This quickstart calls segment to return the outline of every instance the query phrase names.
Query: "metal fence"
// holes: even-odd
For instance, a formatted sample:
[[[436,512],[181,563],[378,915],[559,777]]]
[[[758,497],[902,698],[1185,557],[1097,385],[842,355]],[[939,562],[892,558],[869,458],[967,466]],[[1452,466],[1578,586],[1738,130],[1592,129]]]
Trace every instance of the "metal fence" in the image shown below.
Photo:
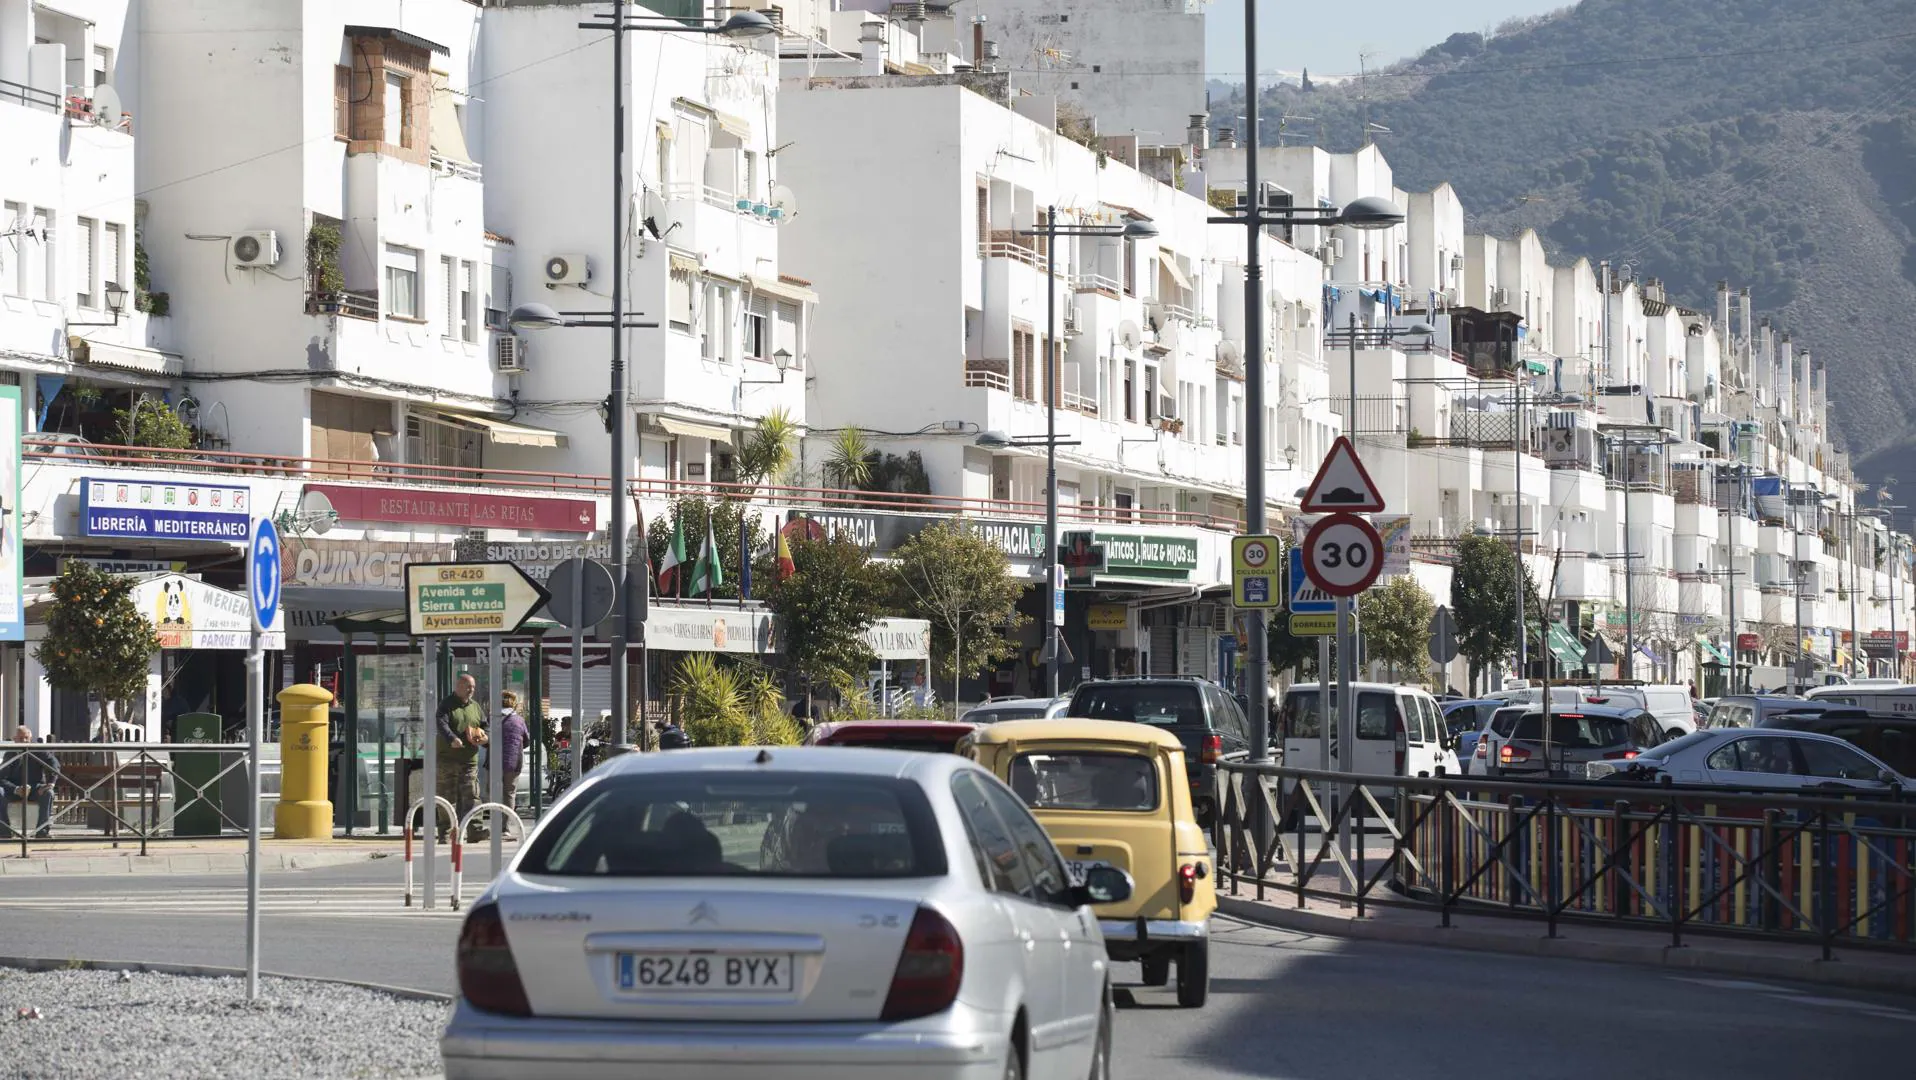
[[[256,807],[250,807],[249,750],[242,744],[155,743],[0,743],[0,781],[10,789],[1,820],[27,856],[30,842],[138,844],[143,855],[149,842],[204,839],[244,833]]]
[[[1552,937],[1562,921],[1667,930],[1676,946],[1686,932],[1735,935],[1819,944],[1827,960],[1836,946],[1916,949],[1916,800],[1747,792],[1662,785],[1621,785],[1580,782],[1524,783],[1471,778],[1405,779],[1244,764],[1220,766],[1220,812],[1214,826],[1222,886],[1232,892],[1289,892],[1301,908],[1308,897],[1353,902],[1361,918],[1368,904],[1432,910],[1447,927],[1454,913],[1544,920]],[[1360,841],[1347,854],[1335,840],[1347,820],[1358,838],[1375,829],[1388,846],[1379,853]],[[1261,842],[1253,825],[1260,811],[1286,828]],[[1327,824],[1320,831],[1306,832],[1308,818]]]

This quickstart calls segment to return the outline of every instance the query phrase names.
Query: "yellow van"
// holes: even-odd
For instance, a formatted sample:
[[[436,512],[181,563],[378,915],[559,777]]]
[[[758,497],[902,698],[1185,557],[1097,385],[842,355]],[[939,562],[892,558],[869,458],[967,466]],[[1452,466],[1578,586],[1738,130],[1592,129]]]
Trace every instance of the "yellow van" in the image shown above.
[[[978,728],[957,749],[991,770],[1024,800],[1061,852],[1076,884],[1092,866],[1107,865],[1129,872],[1135,884],[1129,900],[1096,908],[1109,956],[1115,960],[1139,960],[1146,985],[1164,986],[1176,960],[1178,1002],[1186,1007],[1202,1006],[1208,993],[1208,924],[1216,905],[1214,861],[1205,834],[1196,823],[1182,744],[1174,734],[1140,723],[1070,719],[1007,721]]]

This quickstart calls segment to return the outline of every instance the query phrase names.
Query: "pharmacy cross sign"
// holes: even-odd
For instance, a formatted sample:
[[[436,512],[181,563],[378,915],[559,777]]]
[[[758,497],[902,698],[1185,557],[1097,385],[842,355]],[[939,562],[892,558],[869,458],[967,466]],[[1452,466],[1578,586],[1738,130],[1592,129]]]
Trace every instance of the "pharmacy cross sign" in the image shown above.
[[[1095,543],[1092,532],[1081,531],[1065,534],[1059,554],[1059,562],[1065,568],[1068,578],[1073,582],[1082,584],[1090,582],[1097,574],[1107,569],[1105,545]]]

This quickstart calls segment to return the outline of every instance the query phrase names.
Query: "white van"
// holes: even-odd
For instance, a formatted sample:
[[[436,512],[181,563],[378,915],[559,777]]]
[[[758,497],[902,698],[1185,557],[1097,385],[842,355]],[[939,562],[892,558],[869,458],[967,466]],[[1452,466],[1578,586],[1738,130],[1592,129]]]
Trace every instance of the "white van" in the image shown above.
[[[1359,682],[1351,684],[1357,705],[1357,745],[1351,770],[1362,775],[1421,777],[1461,775],[1459,764],[1447,737],[1441,710],[1432,696],[1420,687],[1380,683]],[[1284,695],[1279,720],[1279,731],[1285,767],[1309,769],[1338,768],[1336,761],[1327,766],[1323,761],[1318,726],[1321,693],[1316,683],[1302,683],[1291,686]],[[1338,705],[1335,685],[1329,695],[1333,711]],[[1333,754],[1337,752],[1333,723]]]
[[[1635,706],[1651,713],[1663,729],[1666,740],[1694,733],[1697,729],[1696,716],[1688,687],[1680,684],[1640,684],[1582,688],[1580,704]]]

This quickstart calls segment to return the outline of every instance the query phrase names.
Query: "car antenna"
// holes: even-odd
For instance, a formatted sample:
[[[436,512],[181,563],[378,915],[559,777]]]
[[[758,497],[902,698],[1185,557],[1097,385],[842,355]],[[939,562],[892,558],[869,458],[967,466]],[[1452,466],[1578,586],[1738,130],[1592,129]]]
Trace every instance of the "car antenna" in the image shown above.
[[[760,749],[754,760],[758,764],[767,764],[773,759],[768,749]]]

